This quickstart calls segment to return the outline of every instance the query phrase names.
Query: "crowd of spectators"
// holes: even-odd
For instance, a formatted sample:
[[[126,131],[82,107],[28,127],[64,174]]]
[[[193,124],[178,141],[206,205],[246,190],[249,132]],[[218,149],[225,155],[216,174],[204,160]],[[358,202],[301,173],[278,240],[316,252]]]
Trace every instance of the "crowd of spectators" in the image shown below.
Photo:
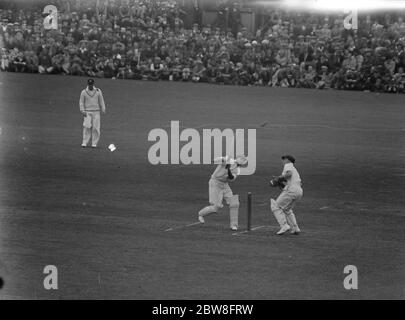
[[[91,1],[64,0],[54,2],[59,9],[59,30],[44,30],[42,8],[13,10],[0,8],[1,27],[0,31],[1,71],[59,74],[120,79],[160,80],[205,82],[229,85],[249,85],[328,89],[368,90],[378,92],[405,93],[405,24],[403,13],[369,14],[360,14],[358,30],[346,30],[343,24],[344,14],[332,14],[288,12],[280,9],[272,9],[256,32],[250,32],[241,25],[237,32],[209,25],[194,24],[188,27],[183,22],[186,12],[178,1],[105,0]]]

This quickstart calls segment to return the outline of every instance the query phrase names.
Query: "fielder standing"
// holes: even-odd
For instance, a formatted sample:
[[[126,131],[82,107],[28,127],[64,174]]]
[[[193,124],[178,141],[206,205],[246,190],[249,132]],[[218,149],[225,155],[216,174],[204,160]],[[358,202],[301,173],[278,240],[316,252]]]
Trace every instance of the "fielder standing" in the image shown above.
[[[100,136],[100,112],[106,113],[106,109],[103,97],[101,90],[94,86],[94,79],[88,79],[86,89],[82,90],[79,103],[80,107],[80,112],[84,115],[83,128],[83,134],[82,147],[87,147],[91,139],[91,146],[96,149]]]
[[[293,208],[297,202],[302,198],[303,192],[300,175],[294,166],[295,158],[290,155],[285,155],[281,158],[284,165],[282,174],[274,180],[278,181],[285,180],[285,185],[277,200],[271,199],[271,209],[281,229],[276,234],[281,235],[290,230],[292,234],[299,234],[300,232],[295,216],[293,212]],[[273,182],[271,182],[272,186]]]
[[[234,195],[228,183],[235,180],[240,173],[240,167],[246,167],[248,163],[247,157],[239,156],[234,160],[227,157],[219,157],[214,159],[214,163],[219,164],[209,180],[209,199],[210,205],[199,211],[198,218],[201,223],[205,223],[204,217],[212,213],[216,213],[219,209],[223,207],[223,201],[224,199],[229,206],[230,214],[230,228],[233,230],[237,230],[238,226],[238,219],[239,199],[238,195]]]

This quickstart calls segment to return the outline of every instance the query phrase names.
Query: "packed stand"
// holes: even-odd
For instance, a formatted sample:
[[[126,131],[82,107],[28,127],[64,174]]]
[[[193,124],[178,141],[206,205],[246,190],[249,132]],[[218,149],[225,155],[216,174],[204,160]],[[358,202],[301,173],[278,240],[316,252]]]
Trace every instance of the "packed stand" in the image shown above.
[[[245,85],[327,89],[367,90],[377,92],[405,93],[405,79],[405,24],[403,14],[393,13],[381,15],[360,15],[358,31],[344,29],[342,15],[311,14],[271,10],[254,34],[240,25],[235,32],[211,25],[202,26],[195,24],[188,28],[183,24],[186,13],[177,1],[123,1],[126,5],[119,5],[122,1],[109,1],[95,8],[94,1],[56,1],[57,8],[63,8],[59,14],[59,30],[44,30],[42,8],[38,6],[38,11],[1,9],[0,14],[2,25],[0,32],[0,45],[2,49],[1,66],[2,71],[73,75],[119,79],[164,80],[202,82],[230,85]]]

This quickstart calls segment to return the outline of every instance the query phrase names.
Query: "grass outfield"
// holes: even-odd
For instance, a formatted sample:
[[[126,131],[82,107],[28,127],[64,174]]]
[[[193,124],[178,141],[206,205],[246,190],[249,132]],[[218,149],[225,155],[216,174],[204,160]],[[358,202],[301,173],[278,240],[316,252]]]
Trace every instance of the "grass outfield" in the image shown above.
[[[223,86],[185,83],[99,80],[95,84],[103,90],[108,110],[102,121],[100,149],[81,149],[82,118],[78,109],[79,94],[85,84],[86,78],[0,73],[0,274],[6,281],[0,297],[8,299],[86,298],[161,299],[404,299],[405,264],[404,130],[405,96],[354,92]],[[192,128],[257,128],[257,166],[255,176],[241,176],[231,187],[241,198],[240,223],[242,231],[246,226],[246,192],[254,193],[253,227],[264,226],[249,233],[234,235],[228,228],[228,209],[207,218],[206,224],[164,231],[196,222],[198,210],[207,204],[209,177],[215,167],[211,165],[150,165],[146,154],[152,143],[147,140],[148,132],[156,127],[168,129],[171,120],[179,120],[181,126]],[[295,210],[303,234],[276,237],[277,226],[268,206],[269,197],[277,197],[278,191],[267,187],[268,178],[281,172],[280,154],[293,153],[304,183],[304,197]],[[43,270],[46,265],[58,266],[59,290],[48,291],[43,288]],[[359,289],[347,291],[343,286],[345,265],[356,265],[359,273]],[[118,147],[114,153],[106,148],[112,142]]]

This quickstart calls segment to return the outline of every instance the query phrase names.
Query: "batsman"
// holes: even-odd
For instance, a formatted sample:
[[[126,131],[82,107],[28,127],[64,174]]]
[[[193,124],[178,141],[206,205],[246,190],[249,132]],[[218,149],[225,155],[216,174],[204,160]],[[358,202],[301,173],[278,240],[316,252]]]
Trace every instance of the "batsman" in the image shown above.
[[[239,199],[239,195],[234,195],[229,185],[229,181],[234,181],[240,173],[240,168],[246,168],[249,162],[245,156],[239,156],[235,159],[234,159],[227,156],[214,159],[214,163],[218,165],[211,177],[209,181],[209,201],[210,205],[199,211],[198,218],[201,223],[205,223],[204,217],[212,213],[216,213],[223,205],[224,199],[229,206],[230,214],[230,228],[235,231],[238,229],[238,221]]]
[[[293,210],[294,206],[303,196],[303,190],[300,176],[297,170],[294,166],[295,158],[290,155],[285,155],[281,157],[284,167],[281,175],[273,178],[270,182],[270,186],[275,187],[279,187],[282,191],[277,200],[271,199],[271,210],[280,226],[281,229],[277,232],[277,235],[281,235],[290,230],[291,233],[296,235],[300,233],[300,229],[298,226]]]

